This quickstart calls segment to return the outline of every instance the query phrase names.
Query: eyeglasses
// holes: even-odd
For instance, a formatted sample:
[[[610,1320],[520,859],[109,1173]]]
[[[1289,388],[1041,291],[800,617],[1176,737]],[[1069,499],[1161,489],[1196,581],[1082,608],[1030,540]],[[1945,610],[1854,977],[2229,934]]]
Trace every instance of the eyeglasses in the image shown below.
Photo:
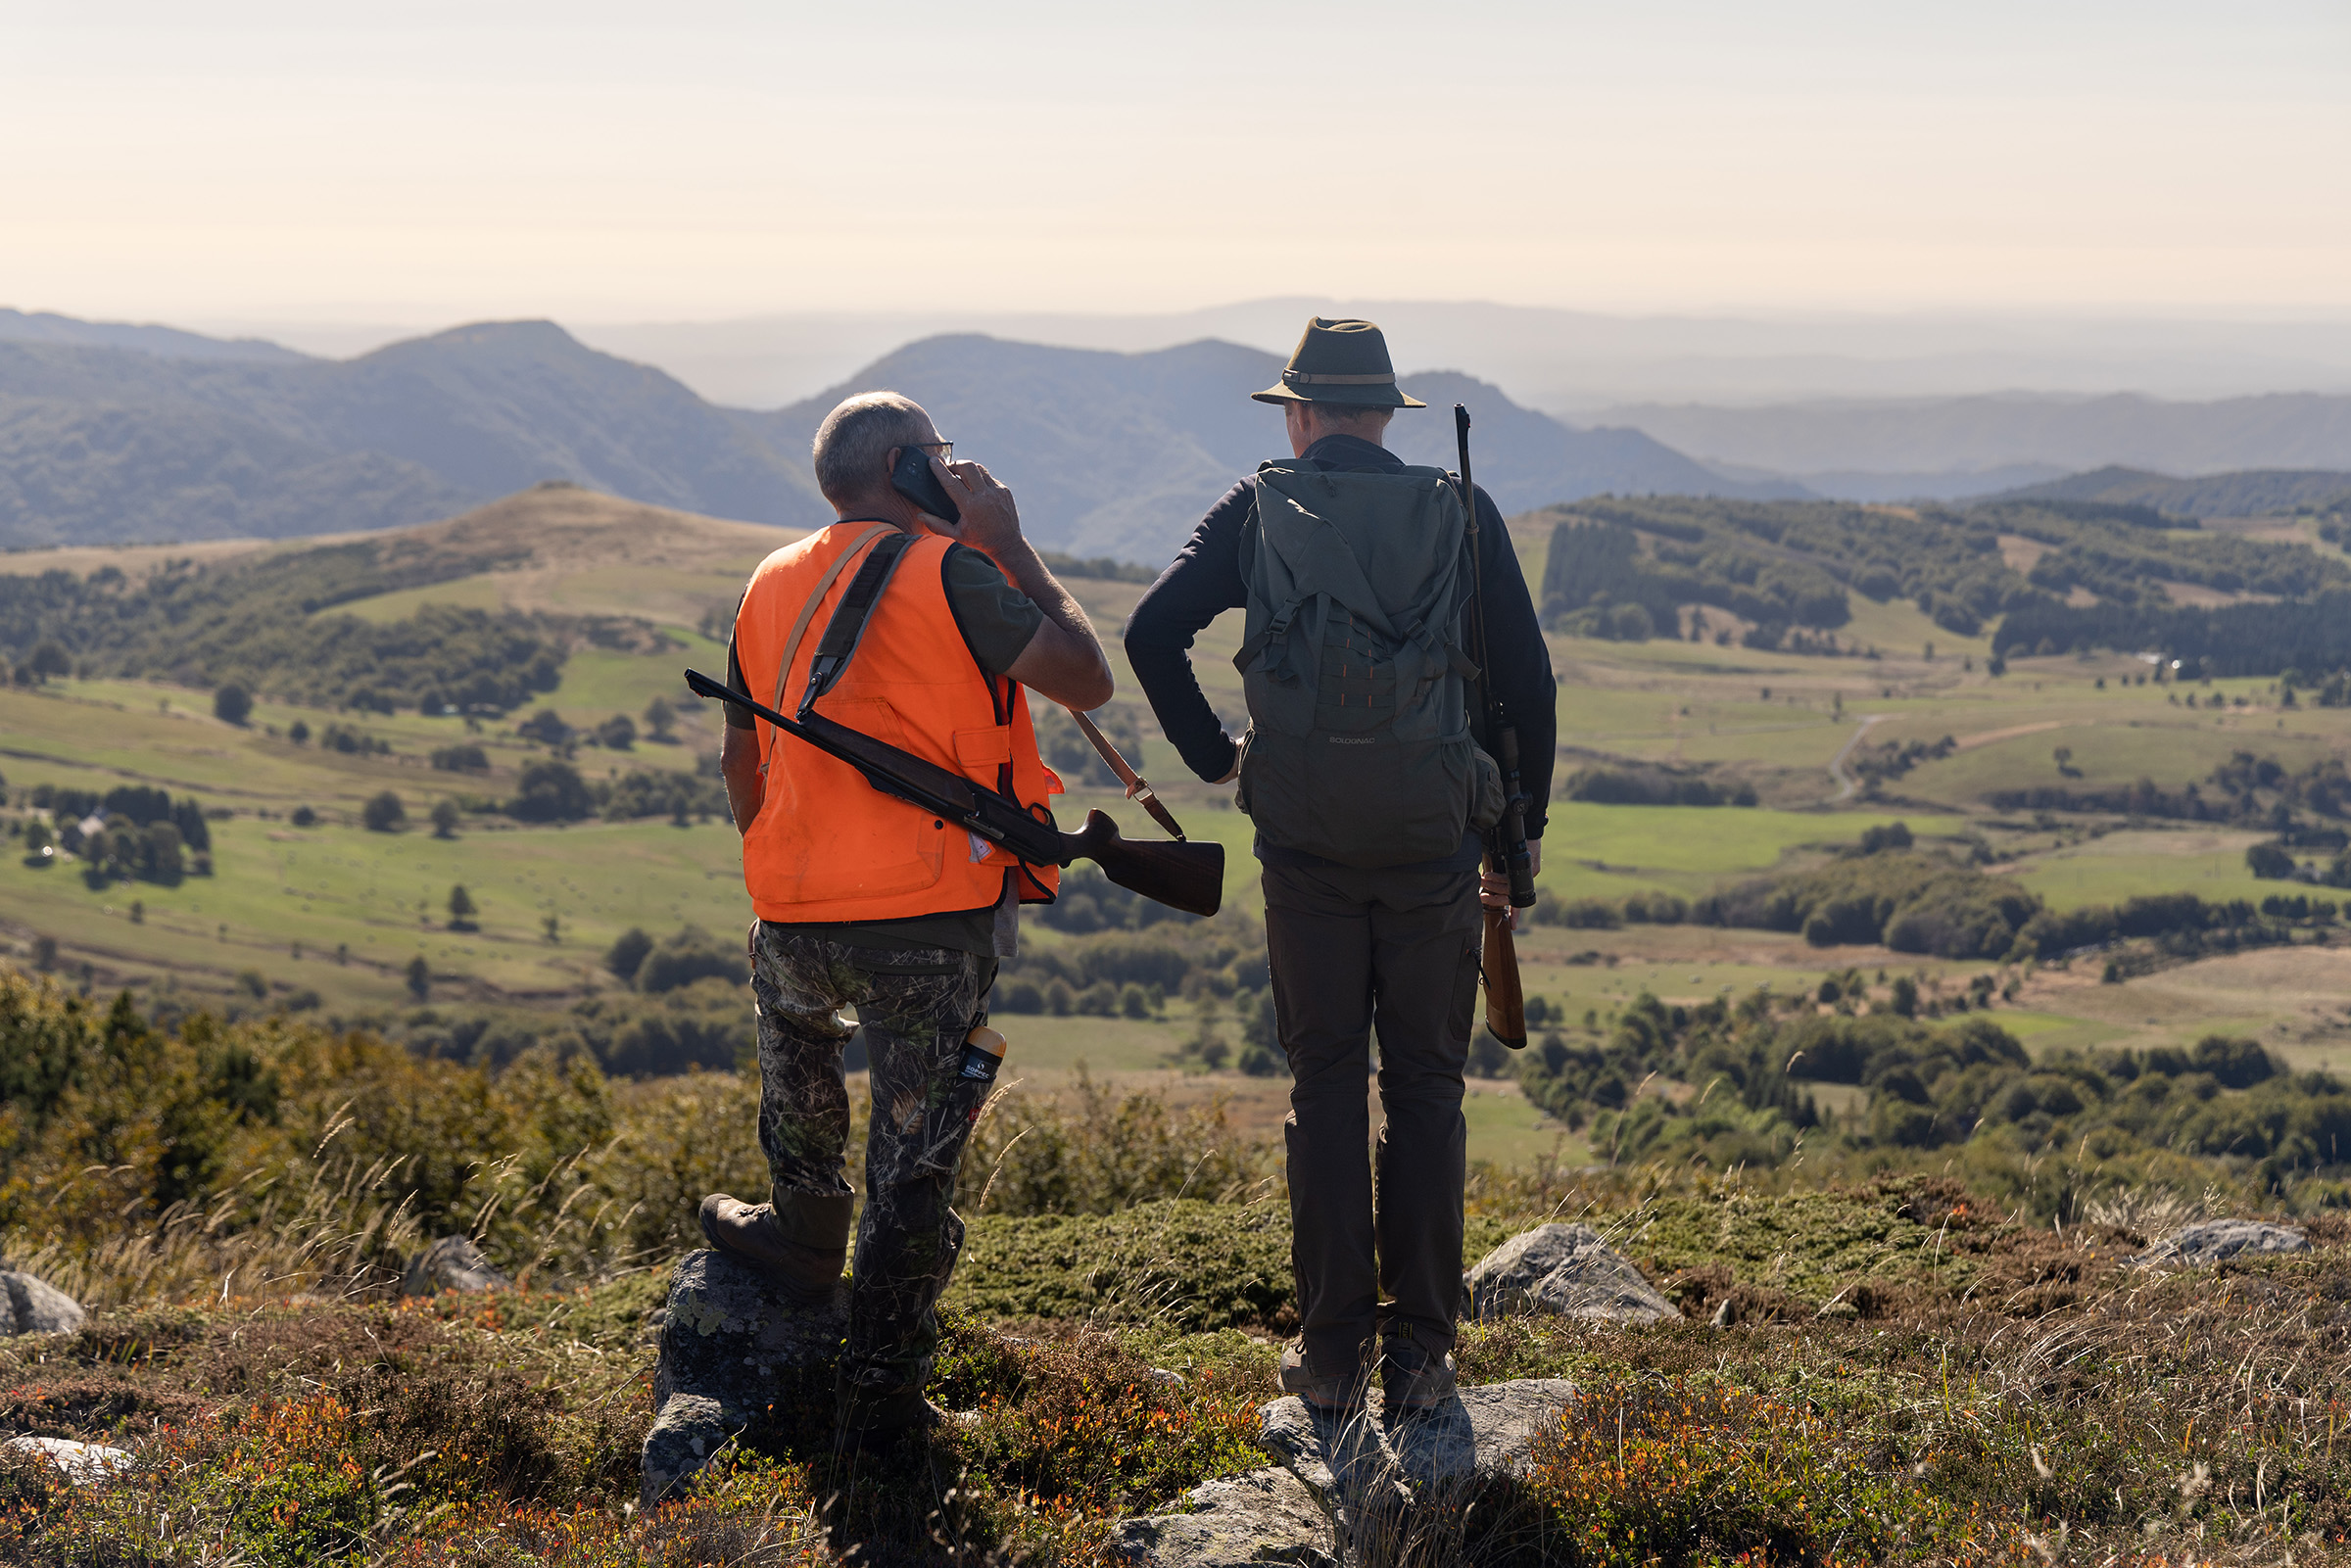
[[[951,441],[939,441],[941,442],[909,444],[943,461],[950,457],[955,444]]]

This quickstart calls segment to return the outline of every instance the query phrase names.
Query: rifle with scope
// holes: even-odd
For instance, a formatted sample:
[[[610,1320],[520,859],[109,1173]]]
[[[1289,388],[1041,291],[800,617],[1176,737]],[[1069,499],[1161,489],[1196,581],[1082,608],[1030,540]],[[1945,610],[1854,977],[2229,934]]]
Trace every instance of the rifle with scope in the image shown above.
[[[1137,841],[1123,837],[1113,818],[1091,809],[1080,832],[1067,833],[1033,816],[1016,799],[811,710],[795,720],[700,672],[688,669],[684,680],[696,695],[739,705],[781,731],[855,768],[872,786],[998,844],[1024,863],[1066,867],[1076,859],[1090,859],[1117,885],[1184,912],[1212,917],[1221,907],[1224,853],[1221,843]]]

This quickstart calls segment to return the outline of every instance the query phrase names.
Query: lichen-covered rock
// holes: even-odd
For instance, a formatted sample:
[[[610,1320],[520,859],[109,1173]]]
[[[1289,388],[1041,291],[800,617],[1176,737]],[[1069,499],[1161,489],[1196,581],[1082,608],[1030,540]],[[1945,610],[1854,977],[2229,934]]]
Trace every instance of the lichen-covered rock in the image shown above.
[[[2307,1235],[2299,1229],[2266,1222],[2241,1219],[2224,1219],[2193,1224],[2155,1244],[2134,1260],[2142,1265],[2205,1266],[2244,1255],[2298,1253],[2312,1250]]]
[[[1634,1324],[1679,1319],[1682,1313],[1588,1224],[1552,1222],[1517,1235],[1493,1250],[1463,1276],[1470,1316],[1481,1319],[1511,1314],[1549,1313]]]
[[[1135,1568],[1266,1568],[1270,1565],[1296,1565],[1300,1568],[1336,1568],[1341,1556],[1332,1522],[1317,1500],[1288,1469],[1271,1467],[1205,1484],[1189,1493],[1176,1509],[1124,1522],[1114,1548]]]
[[[124,1449],[64,1439],[41,1437],[19,1437],[0,1442],[0,1450],[39,1454],[48,1458],[74,1484],[84,1484],[102,1481],[132,1465],[135,1457]]]
[[[1456,1397],[1429,1410],[1388,1416],[1376,1402],[1355,1416],[1338,1419],[1292,1396],[1264,1406],[1260,1439],[1329,1517],[1350,1557],[1393,1555],[1378,1550],[1383,1538],[1411,1539],[1416,1529],[1426,1538],[1430,1509],[1461,1520],[1489,1489],[1523,1474],[1538,1439],[1554,1427],[1575,1398],[1572,1383],[1557,1379],[1524,1379],[1460,1390]]]
[[[494,1266],[468,1237],[454,1235],[440,1238],[408,1262],[403,1274],[401,1289],[403,1296],[430,1296],[446,1291],[475,1293],[507,1287],[511,1278]]]
[[[79,1330],[85,1319],[84,1309],[72,1299],[32,1274],[12,1270],[0,1273],[0,1336],[39,1333],[65,1333]]]
[[[723,1252],[703,1250],[687,1254],[676,1266],[662,1318],[653,1386],[656,1420],[645,1444],[641,1501],[648,1507],[669,1496],[733,1435],[758,1436],[819,1419],[830,1422],[831,1370],[841,1353],[848,1323],[848,1288],[845,1279],[832,1302],[818,1308],[795,1308],[777,1296],[762,1276]]]

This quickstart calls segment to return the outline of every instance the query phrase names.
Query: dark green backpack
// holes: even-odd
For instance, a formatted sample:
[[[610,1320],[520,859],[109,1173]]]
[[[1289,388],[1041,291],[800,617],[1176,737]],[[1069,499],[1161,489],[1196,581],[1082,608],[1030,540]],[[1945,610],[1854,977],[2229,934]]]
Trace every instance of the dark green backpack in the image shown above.
[[[1477,673],[1464,644],[1464,607],[1472,591],[1461,496],[1450,474],[1425,466],[1387,472],[1323,472],[1302,459],[1263,463],[1256,476],[1257,523],[1245,542],[1241,565],[1248,593],[1244,642],[1237,657],[1251,717],[1236,796],[1268,844],[1307,852],[1347,866],[1371,869],[1438,859],[1460,849],[1465,829],[1491,827],[1503,807],[1499,771],[1470,736],[1468,683]]]

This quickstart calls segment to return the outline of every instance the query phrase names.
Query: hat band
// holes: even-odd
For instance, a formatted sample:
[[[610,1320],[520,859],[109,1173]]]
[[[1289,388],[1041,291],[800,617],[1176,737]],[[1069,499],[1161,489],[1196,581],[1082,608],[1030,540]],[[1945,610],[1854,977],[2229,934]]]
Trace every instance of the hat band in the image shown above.
[[[1369,374],[1321,374],[1285,370],[1281,376],[1285,384],[1343,385],[1394,385],[1396,381],[1395,373]]]

